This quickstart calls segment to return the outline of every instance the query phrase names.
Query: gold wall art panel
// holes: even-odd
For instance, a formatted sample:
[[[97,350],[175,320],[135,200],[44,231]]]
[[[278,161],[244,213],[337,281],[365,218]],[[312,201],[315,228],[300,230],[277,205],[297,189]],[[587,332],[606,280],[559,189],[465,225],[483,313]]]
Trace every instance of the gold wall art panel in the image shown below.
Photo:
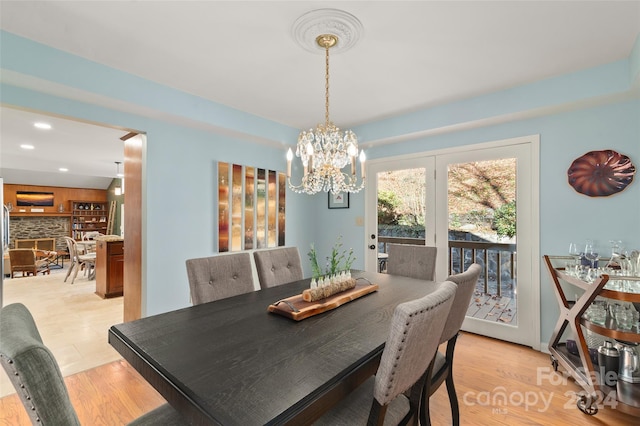
[[[285,173],[248,166],[218,162],[218,252],[231,252],[281,246],[285,246],[286,188],[286,178]]]
[[[218,168],[218,248],[219,252],[225,252],[229,251],[229,181],[229,165],[226,163],[219,163]]]
[[[256,201],[256,248],[262,248],[267,247],[266,241],[266,231],[267,227],[266,214],[266,175],[264,169],[258,169],[258,173],[256,183],[257,188]]]
[[[252,167],[245,167],[245,205],[244,228],[244,249],[249,250],[254,248],[255,228],[255,169]]]
[[[277,189],[276,171],[269,171],[268,176],[268,198],[267,196],[268,214],[267,218],[268,224],[268,246],[273,247],[277,246],[276,233],[276,224],[277,220],[276,213],[276,207],[278,199],[276,195]]]

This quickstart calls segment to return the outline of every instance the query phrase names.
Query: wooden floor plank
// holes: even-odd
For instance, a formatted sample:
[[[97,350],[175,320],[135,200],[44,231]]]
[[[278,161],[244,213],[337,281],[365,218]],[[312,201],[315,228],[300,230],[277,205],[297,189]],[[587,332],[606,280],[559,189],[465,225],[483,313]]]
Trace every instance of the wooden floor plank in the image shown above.
[[[166,402],[126,361],[121,360],[66,377],[65,381],[69,390],[70,397],[82,425],[101,426],[123,425]],[[0,425],[31,425],[29,418],[16,393],[0,399]]]
[[[570,379],[564,379],[560,373],[553,372],[548,355],[525,347],[464,332],[458,339],[454,363],[454,377],[460,408],[462,425],[548,425],[561,426],[590,425],[631,425],[640,423],[639,419],[604,406],[595,416],[585,415],[576,408],[574,395],[582,389]],[[122,425],[164,403],[162,397],[125,362],[121,360],[67,377],[66,381],[73,404],[83,425]],[[28,417],[19,400],[15,394],[0,399],[0,425],[29,425]],[[444,385],[430,399],[432,425],[451,425],[451,415],[446,389]]]
[[[65,263],[65,269],[52,270],[50,275],[39,275],[34,277],[6,279],[3,284],[3,303],[7,305],[13,303],[24,303],[33,315],[44,343],[51,350],[59,364],[63,377],[118,360],[122,357],[108,344],[107,337],[109,326],[123,322],[123,297],[103,299],[95,294],[96,282],[80,274],[73,285],[69,281],[63,282],[70,263]],[[4,371],[0,368],[0,398],[14,392]]]

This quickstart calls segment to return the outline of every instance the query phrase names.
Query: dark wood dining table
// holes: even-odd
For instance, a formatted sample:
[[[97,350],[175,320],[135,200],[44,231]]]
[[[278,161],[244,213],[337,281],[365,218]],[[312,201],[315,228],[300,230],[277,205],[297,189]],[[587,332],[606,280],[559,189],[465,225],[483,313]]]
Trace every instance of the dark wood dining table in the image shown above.
[[[309,286],[309,279],[144,318],[139,320],[112,326],[109,331],[109,343],[177,410],[192,424],[205,425],[309,424],[370,376],[376,372],[389,331],[390,321],[395,307],[400,303],[421,297],[435,290],[437,283],[385,274],[356,271],[352,276],[364,278],[379,286],[378,290],[335,309],[300,321],[296,321],[267,311],[268,306],[277,301],[300,293]]]

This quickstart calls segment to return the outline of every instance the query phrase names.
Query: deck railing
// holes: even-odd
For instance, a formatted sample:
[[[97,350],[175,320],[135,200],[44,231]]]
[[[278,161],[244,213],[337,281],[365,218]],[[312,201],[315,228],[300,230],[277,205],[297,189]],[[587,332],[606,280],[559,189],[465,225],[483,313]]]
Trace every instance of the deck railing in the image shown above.
[[[484,293],[489,293],[489,284],[493,277],[496,282],[496,291],[498,296],[502,296],[502,284],[503,276],[507,276],[512,284],[515,279],[517,263],[516,258],[516,244],[508,244],[488,242],[468,241],[448,241],[449,255],[448,274],[463,272],[466,266],[475,261],[483,266],[484,270],[480,278],[483,282]],[[388,243],[402,244],[425,245],[425,239],[415,238],[378,236],[378,241],[382,246],[382,252],[387,253]]]

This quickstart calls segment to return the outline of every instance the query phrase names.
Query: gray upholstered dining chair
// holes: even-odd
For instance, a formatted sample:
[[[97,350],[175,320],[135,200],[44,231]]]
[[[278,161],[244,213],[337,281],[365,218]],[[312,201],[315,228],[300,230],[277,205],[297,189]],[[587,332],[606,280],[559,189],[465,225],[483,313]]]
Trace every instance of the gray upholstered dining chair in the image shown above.
[[[70,399],[67,388],[58,365],[52,353],[43,343],[32,315],[23,304],[15,303],[3,307],[0,311],[0,361],[13,385],[33,424],[70,426],[81,425]],[[135,420],[130,425],[178,425],[187,424],[183,417],[167,404],[165,404]]]
[[[390,274],[426,280],[432,280],[434,279],[437,248],[428,246],[401,244],[389,244],[388,247],[387,273]]]
[[[261,289],[272,287],[291,282],[297,281],[303,279],[303,273],[300,256],[297,247],[286,247],[255,251],[254,256]]]
[[[426,380],[423,394],[424,400],[421,406],[420,420],[422,424],[429,424],[429,398],[445,380],[452,414],[452,425],[459,426],[459,406],[453,380],[453,359],[455,346],[459,332],[465,317],[479,277],[482,269],[479,264],[474,263],[469,266],[465,272],[447,277],[447,281],[455,282],[458,287],[452,307],[450,311],[440,339],[440,344],[447,342],[446,352],[444,356],[439,350],[435,355],[433,368],[430,380]]]
[[[425,378],[429,375],[433,365],[432,358],[436,351],[445,322],[456,293],[457,285],[451,282],[442,282],[435,291],[422,298],[400,304],[394,310],[389,334],[376,375],[370,378],[326,413],[314,424],[323,425],[384,424],[417,424],[420,399]],[[407,389],[411,389],[408,398],[404,393]]]
[[[192,302],[195,305],[255,291],[250,253],[237,253],[185,260]]]

